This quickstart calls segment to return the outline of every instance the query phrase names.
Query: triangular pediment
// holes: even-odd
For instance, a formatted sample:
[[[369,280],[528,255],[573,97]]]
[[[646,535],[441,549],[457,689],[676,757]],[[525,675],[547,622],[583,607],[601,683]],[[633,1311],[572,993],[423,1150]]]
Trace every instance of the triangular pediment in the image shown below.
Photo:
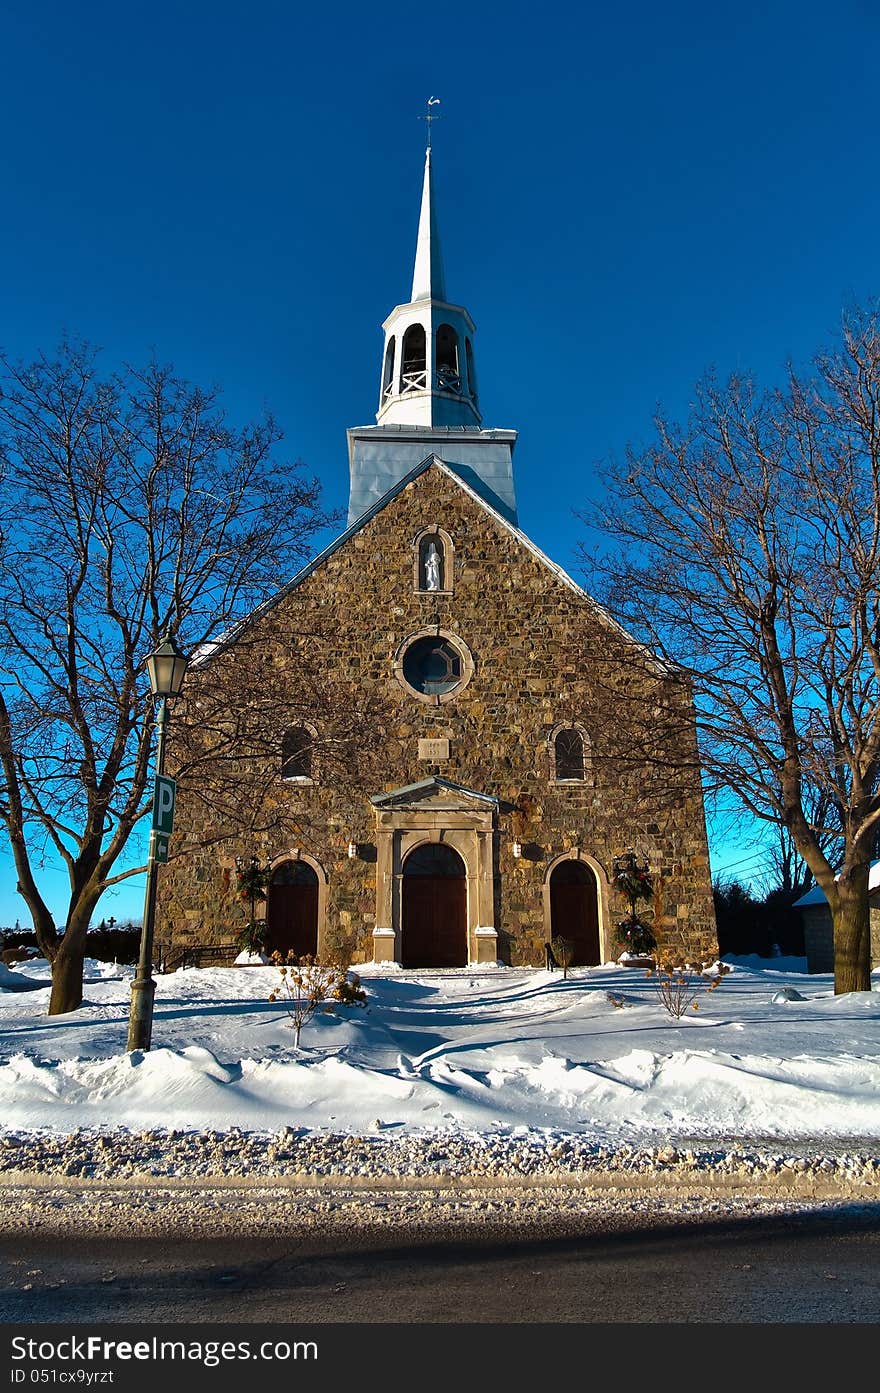
[[[387,811],[401,809],[436,811],[485,811],[498,806],[498,798],[437,777],[432,777],[415,783],[372,796],[370,801],[378,810]]]
[[[500,529],[528,552],[540,566],[553,574],[560,583],[590,609],[599,622],[641,651],[660,674],[672,671],[668,663],[652,654],[646,646],[625,631],[615,619],[556,563],[549,558],[518,528],[488,503],[462,476],[461,466],[454,467],[432,452],[406,474],[338,537],[273,596],[220,638],[204,645],[193,658],[195,666],[203,663],[234,642],[243,633],[324,566],[333,555],[346,546],[410,484],[434,469],[450,480],[497,523]],[[473,790],[461,789],[462,793],[484,800],[491,797]],[[420,789],[430,780],[409,787]],[[380,797],[395,797],[399,790]],[[458,786],[439,780],[451,789]],[[509,435],[513,432],[495,433]]]

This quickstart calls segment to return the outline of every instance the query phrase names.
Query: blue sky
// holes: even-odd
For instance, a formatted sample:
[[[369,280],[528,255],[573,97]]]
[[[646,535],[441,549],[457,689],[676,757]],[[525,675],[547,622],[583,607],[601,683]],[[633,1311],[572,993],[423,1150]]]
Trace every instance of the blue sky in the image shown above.
[[[519,429],[515,462],[520,524],[545,551],[576,574],[577,509],[590,509],[599,462],[648,437],[655,405],[685,414],[693,384],[711,364],[722,373],[749,368],[768,383],[834,335],[843,306],[878,294],[877,72],[880,67],[880,7],[872,0],[653,5],[479,4],[460,7],[212,3],[69,3],[7,0],[0,15],[0,66],[4,215],[0,220],[0,343],[16,356],[52,348],[65,330],[103,346],[108,366],[157,354],[199,384],[219,383],[231,413],[242,420],[270,406],[286,430],[289,451],[322,479],[327,505],[345,509],[348,485],[345,428],[373,420],[380,372],[381,320],[409,294],[420,190],[426,98],[441,96],[434,161],[448,293],[473,313],[484,425]],[[715,838],[713,866],[751,870],[755,849],[747,838]],[[0,924],[23,912],[0,858]],[[140,912],[140,886],[105,903],[117,918]],[[63,913],[64,881],[59,873],[50,906]]]

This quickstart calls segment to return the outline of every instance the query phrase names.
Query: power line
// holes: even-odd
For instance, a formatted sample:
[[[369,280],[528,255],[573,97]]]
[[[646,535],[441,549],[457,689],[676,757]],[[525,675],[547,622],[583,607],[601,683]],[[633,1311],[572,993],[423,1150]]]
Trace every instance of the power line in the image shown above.
[[[723,871],[727,871],[745,866],[755,866],[762,865],[767,861],[768,852],[755,853],[736,861],[718,866],[713,868],[713,872],[717,874]]]

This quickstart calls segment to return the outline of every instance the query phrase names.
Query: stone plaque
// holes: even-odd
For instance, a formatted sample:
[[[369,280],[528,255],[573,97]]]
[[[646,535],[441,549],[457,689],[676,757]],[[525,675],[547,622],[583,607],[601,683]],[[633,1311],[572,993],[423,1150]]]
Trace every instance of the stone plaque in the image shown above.
[[[418,756],[419,760],[435,762],[445,761],[449,759],[449,738],[420,738],[418,744]]]

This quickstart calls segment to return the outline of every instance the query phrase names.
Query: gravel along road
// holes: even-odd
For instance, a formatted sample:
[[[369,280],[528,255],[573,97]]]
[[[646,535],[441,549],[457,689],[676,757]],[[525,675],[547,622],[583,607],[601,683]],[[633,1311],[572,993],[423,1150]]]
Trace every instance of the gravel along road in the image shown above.
[[[876,1275],[880,1246],[880,1158],[845,1140],[786,1151],[777,1142],[723,1145],[713,1142],[601,1145],[573,1135],[527,1131],[497,1135],[452,1133],[354,1136],[284,1128],[279,1133],[147,1131],[6,1134],[0,1138],[0,1318],[7,1322],[72,1320],[425,1321],[878,1321]]]
[[[789,1192],[812,1198],[880,1195],[880,1157],[861,1142],[798,1143],[796,1151],[777,1139],[744,1143],[710,1141],[601,1144],[575,1134],[523,1129],[501,1133],[432,1132],[401,1135],[380,1130],[368,1135],[320,1132],[286,1127],[277,1132],[144,1130],[6,1133],[0,1136],[0,1186],[18,1176],[39,1183],[56,1179],[123,1182],[195,1181],[248,1183],[384,1185],[500,1184],[541,1186],[630,1185],[652,1189],[690,1187],[751,1194]]]

